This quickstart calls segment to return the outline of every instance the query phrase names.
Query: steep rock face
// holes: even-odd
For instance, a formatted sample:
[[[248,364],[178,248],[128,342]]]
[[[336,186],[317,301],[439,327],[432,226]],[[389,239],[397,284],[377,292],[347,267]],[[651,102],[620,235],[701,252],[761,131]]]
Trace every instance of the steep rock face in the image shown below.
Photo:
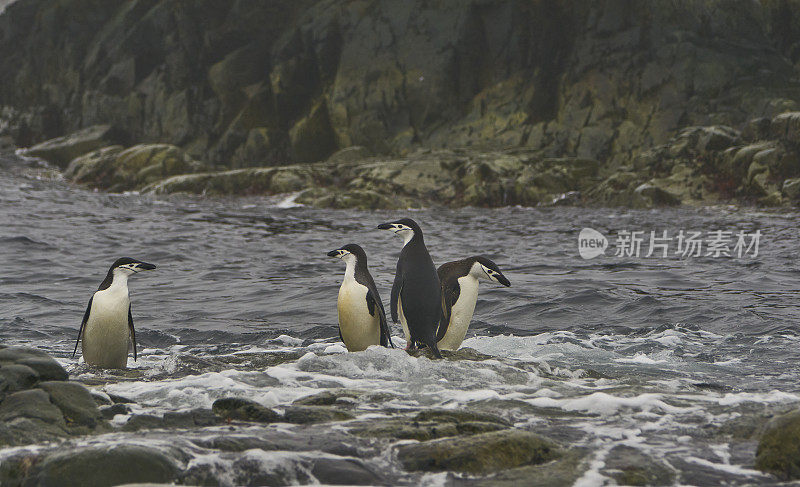
[[[196,158],[228,167],[266,166],[323,160],[337,149],[359,144],[374,154],[402,154],[418,146],[493,148],[521,146],[540,151],[542,156],[596,159],[611,169],[627,167],[640,150],[666,143],[682,126],[725,125],[737,128],[748,119],[799,109],[800,1],[695,0],[640,2],[633,0],[576,1],[458,0],[397,2],[389,0],[318,0],[261,2],[249,0],[183,2],[76,0],[27,0],[12,4],[0,17],[0,105],[4,106],[0,131],[13,134],[18,145],[26,145],[95,124],[114,124],[129,133],[133,142],[166,142],[180,146]]]

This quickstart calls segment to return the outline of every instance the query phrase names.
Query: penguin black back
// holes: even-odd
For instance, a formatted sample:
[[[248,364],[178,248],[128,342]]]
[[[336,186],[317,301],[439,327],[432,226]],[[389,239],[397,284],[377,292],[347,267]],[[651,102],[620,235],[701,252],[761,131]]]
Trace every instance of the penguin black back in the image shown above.
[[[408,217],[394,222],[380,224],[378,228],[392,231],[403,236],[406,241],[400,255],[397,265],[391,300],[392,319],[397,322],[398,314],[398,307],[402,307],[402,312],[409,332],[411,345],[421,343],[430,347],[436,357],[441,357],[436,342],[436,334],[442,315],[441,289],[438,274],[425,244],[422,231],[416,222]]]

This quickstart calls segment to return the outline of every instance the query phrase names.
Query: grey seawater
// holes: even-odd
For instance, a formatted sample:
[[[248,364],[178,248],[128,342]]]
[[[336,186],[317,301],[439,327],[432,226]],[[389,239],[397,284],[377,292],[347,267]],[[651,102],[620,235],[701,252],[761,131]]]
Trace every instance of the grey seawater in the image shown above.
[[[729,431],[756,427],[757,418],[800,405],[800,323],[797,213],[723,207],[648,210],[555,208],[447,209],[396,212],[340,211],[293,207],[281,198],[216,198],[106,194],[73,187],[44,166],[9,155],[0,157],[0,343],[39,347],[56,356],[76,378],[105,391],[136,399],[135,413],[159,413],[209,406],[216,398],[242,395],[279,410],[297,399],[329,389],[345,388],[387,393],[368,395],[352,409],[358,416],[434,407],[492,411],[565,444],[589,449],[577,486],[609,483],[614,458],[622,447],[637,449],[672,474],[675,483],[697,485],[744,485],[771,481],[752,469],[756,440]],[[401,241],[374,226],[406,215],[418,220],[425,232],[426,241],[436,264],[481,253],[495,260],[513,284],[509,289],[483,282],[469,337],[464,345],[494,358],[480,361],[434,361],[380,348],[349,355],[339,343],[336,325],[336,291],[345,268],[325,253],[351,241],[366,248],[370,268],[386,305]],[[158,264],[158,270],[133,276],[130,283],[140,356],[128,373],[98,372],[69,357],[86,304],[112,262],[123,255]],[[577,234],[585,226],[612,236],[621,230],[718,230],[762,232],[759,255],[754,258],[625,258],[609,255],[583,261],[577,253]],[[81,440],[83,444],[133,440],[157,445],[185,444],[190,467],[208,470],[220,484],[241,484],[240,457],[200,446],[197,436],[217,434],[261,434],[256,426],[233,433],[211,429],[179,433],[117,433]],[[248,450],[248,469],[281,470],[298,483],[315,481],[305,466],[314,452]],[[393,483],[444,484],[449,474],[414,474],[403,471],[388,449],[365,449],[352,452]],[[342,434],[339,425],[294,430],[283,424],[281,434]],[[128,417],[118,415],[113,421],[122,426]],[[398,344],[403,332],[393,327]]]

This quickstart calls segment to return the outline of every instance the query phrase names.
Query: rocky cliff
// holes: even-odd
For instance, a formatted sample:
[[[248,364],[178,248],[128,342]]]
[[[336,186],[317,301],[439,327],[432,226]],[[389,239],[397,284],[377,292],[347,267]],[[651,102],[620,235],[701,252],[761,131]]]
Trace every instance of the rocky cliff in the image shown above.
[[[739,131],[750,120],[800,109],[800,0],[571,1],[455,0],[426,1],[330,0],[213,0],[197,1],[17,0],[0,15],[0,133],[10,133],[21,147],[100,123],[119,129],[118,144],[169,143],[180,147],[196,160],[230,169],[323,161],[339,149],[360,145],[368,155],[404,156],[418,149],[470,148],[478,152],[518,147],[541,159],[566,157],[598,160],[603,176],[631,169],[642,152],[666,144],[686,127],[720,125]]]

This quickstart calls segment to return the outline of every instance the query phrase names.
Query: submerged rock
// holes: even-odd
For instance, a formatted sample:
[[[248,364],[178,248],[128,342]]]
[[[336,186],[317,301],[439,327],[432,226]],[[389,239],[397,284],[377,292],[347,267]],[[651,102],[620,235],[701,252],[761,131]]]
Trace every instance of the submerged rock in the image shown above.
[[[315,460],[311,468],[311,473],[321,484],[332,485],[381,485],[386,482],[380,475],[364,464],[361,460],[355,459],[331,458],[322,457]]]
[[[545,463],[563,455],[558,446],[544,438],[526,431],[510,429],[502,431],[481,434],[467,437],[447,438],[401,446],[397,448],[398,458],[406,469],[414,471],[454,471],[473,474],[484,474],[525,465]]]
[[[101,414],[104,418],[109,420],[113,419],[117,415],[126,415],[131,412],[131,408],[125,404],[119,403],[120,404],[115,404],[100,406],[100,410]]]
[[[121,427],[125,431],[134,431],[154,429],[185,428],[203,427],[217,425],[223,420],[211,410],[199,408],[187,411],[175,411],[167,412],[162,416],[147,414],[134,415]],[[127,414],[130,409],[124,404],[116,404],[102,411],[103,415],[112,417],[117,414]]]
[[[759,470],[773,474],[781,480],[793,480],[800,479],[800,409],[775,417],[768,423],[759,441],[755,462],[755,467]]]
[[[432,421],[458,423],[480,422],[481,423],[493,423],[504,426],[510,427],[511,423],[500,417],[492,414],[473,411],[438,409],[430,409],[418,413],[414,418],[417,421]]]
[[[401,440],[409,440],[426,441],[440,438],[472,435],[491,432],[506,429],[506,426],[497,423],[480,421],[448,422],[410,420],[406,418],[400,419],[386,419],[376,420],[364,425],[358,426],[350,430],[356,436],[376,438],[387,438]]]
[[[614,479],[619,485],[642,486],[664,486],[673,485],[675,480],[673,471],[661,462],[656,460],[634,448],[626,446],[616,446],[606,455],[605,466],[601,473]]]
[[[302,424],[317,423],[337,421],[345,421],[354,419],[354,416],[348,412],[324,406],[291,406],[286,408],[284,415],[284,421],[291,423]]]

